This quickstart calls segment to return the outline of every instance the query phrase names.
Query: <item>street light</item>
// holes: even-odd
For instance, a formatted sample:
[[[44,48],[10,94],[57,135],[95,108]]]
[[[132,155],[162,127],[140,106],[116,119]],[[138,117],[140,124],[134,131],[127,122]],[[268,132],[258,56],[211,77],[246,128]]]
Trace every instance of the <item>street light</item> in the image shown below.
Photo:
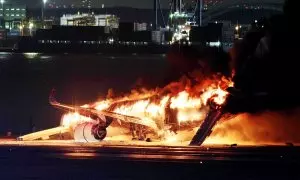
[[[34,26],[34,25],[31,21],[29,24],[30,36],[32,36],[32,30]]]
[[[236,32],[236,38],[239,39],[240,35],[240,29],[243,27],[238,25],[238,23],[235,28]]]
[[[23,32],[24,26],[22,23],[19,27],[19,29],[22,37],[24,34]]]
[[[44,11],[47,1],[48,0],[41,0],[43,1],[42,8],[42,24],[44,28]]]
[[[2,5],[2,11],[3,9],[3,4],[6,2],[4,0],[0,0],[0,2]]]
[[[2,5],[2,11],[3,9],[3,4],[6,2],[4,0],[0,0],[0,2]]]
[[[29,24],[29,29],[32,29],[34,25],[31,21]]]

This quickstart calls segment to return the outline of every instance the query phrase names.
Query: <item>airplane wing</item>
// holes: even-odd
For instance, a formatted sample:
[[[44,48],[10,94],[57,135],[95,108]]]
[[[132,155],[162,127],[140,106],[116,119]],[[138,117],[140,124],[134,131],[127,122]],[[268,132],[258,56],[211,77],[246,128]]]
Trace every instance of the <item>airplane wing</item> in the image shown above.
[[[102,110],[104,111],[99,111],[95,109],[86,108],[78,106],[72,106],[64,104],[58,103],[55,97],[55,95],[56,91],[53,89],[49,97],[49,103],[54,107],[61,110],[71,112],[69,111],[77,112],[81,115],[88,117],[90,117],[93,119],[102,119],[101,116],[109,117],[112,118],[120,120],[127,123],[132,123],[141,125],[149,127],[155,130],[159,130],[156,124],[152,119],[146,118],[142,118],[131,116],[120,114],[114,112],[108,111]]]

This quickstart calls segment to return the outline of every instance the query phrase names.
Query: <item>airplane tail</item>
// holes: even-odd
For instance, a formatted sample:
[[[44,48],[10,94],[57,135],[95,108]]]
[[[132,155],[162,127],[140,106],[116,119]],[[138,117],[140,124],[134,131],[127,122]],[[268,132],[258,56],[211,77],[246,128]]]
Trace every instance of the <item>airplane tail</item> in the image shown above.
[[[56,91],[55,89],[52,89],[50,94],[49,97],[49,102],[53,107],[66,111],[75,111],[76,109],[76,107],[71,106],[64,104],[59,103],[56,99],[55,97]]]

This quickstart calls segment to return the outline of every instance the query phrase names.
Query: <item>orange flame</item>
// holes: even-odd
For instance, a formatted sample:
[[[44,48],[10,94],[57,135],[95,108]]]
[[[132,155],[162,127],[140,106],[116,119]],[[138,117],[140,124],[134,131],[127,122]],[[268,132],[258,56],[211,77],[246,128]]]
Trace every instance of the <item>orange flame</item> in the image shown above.
[[[110,105],[111,104],[111,100],[103,100],[105,101],[100,101],[95,103],[95,107],[94,108],[99,111],[107,109]]]
[[[84,123],[85,122],[93,122],[93,120],[91,118],[83,116],[76,112],[74,113],[70,113],[63,115],[61,122],[61,125],[67,127],[73,128],[80,124]]]
[[[229,93],[225,91],[219,87],[217,88],[213,88],[212,87],[208,88],[201,96],[202,100],[205,104],[206,105],[208,101],[212,98],[215,103],[219,105],[222,105],[225,101],[228,94]]]
[[[122,97],[105,99],[96,102],[92,105],[84,105],[83,108],[93,108],[99,111],[108,110],[120,114],[130,116],[139,117],[146,122],[155,122],[160,129],[160,130],[164,131],[165,121],[168,115],[166,110],[169,109],[176,113],[175,116],[179,125],[187,124],[194,121],[200,123],[205,117],[207,110],[207,103],[211,98],[216,104],[220,105],[224,103],[228,94],[223,88],[226,88],[232,85],[231,81],[221,77],[218,82],[212,81],[207,87],[201,88],[191,87],[188,82],[185,89],[178,92],[171,90],[163,95],[160,95],[161,90],[146,91],[145,89],[141,94],[137,91],[133,91],[130,95]],[[68,126],[73,127],[84,122],[88,122],[92,121],[90,118],[82,116],[77,113],[71,113],[63,116],[62,123],[63,126]],[[165,133],[166,137],[171,141],[175,140],[171,133]],[[219,86],[222,82],[223,86]]]

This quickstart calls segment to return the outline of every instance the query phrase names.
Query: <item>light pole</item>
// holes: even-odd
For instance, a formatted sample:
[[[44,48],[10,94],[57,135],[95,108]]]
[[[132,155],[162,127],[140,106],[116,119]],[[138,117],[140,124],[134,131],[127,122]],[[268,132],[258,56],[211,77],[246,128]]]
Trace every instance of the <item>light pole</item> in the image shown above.
[[[198,20],[198,24],[201,28],[203,21],[202,23],[203,17],[203,0],[197,0],[197,4],[198,14],[199,12],[198,17],[199,15]]]
[[[236,33],[236,38],[239,39],[240,37],[240,31],[242,27],[241,25],[237,24],[235,28],[237,35]]]
[[[34,25],[31,21],[29,24],[30,36],[32,36],[32,30],[34,26]]]
[[[42,8],[42,25],[44,29],[44,12],[47,1],[48,0],[41,0],[43,1]]]
[[[203,16],[202,18],[203,14],[203,0],[199,0],[201,1],[198,3],[200,3],[200,7],[199,12],[200,10],[199,17],[200,15],[199,19],[200,17],[199,23],[201,24],[199,24],[201,27],[203,22],[202,21]]]
[[[3,22],[2,21],[1,19],[1,24],[0,24],[2,28],[2,23],[4,22],[5,22],[4,18],[5,20],[4,9],[4,5],[5,1],[4,0],[0,0],[1,5],[2,9],[2,12]]]
[[[24,30],[24,25],[21,23],[19,27],[19,29],[22,37],[23,35],[24,37],[23,28]],[[31,31],[31,30],[30,29],[30,31]]]

